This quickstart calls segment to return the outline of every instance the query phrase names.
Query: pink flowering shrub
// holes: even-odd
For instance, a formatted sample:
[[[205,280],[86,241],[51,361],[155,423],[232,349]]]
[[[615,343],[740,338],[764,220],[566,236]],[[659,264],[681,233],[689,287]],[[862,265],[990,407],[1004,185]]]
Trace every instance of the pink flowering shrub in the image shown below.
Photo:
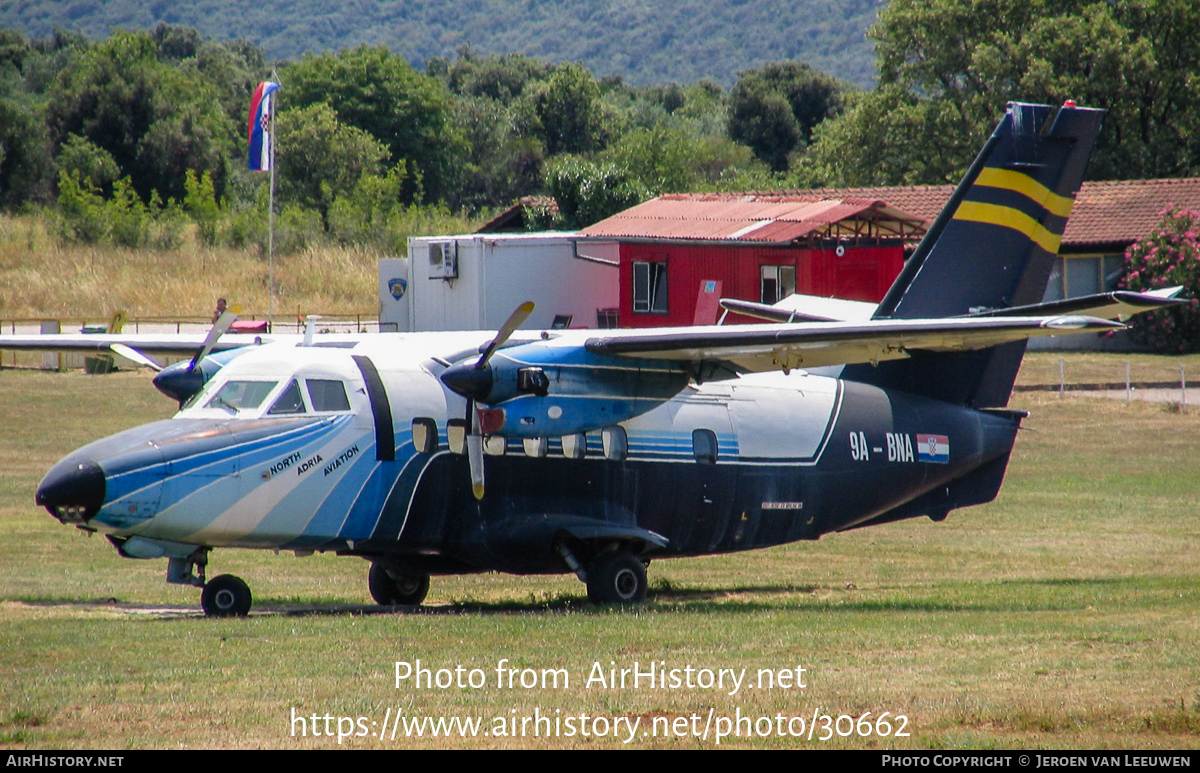
[[[1124,269],[1119,285],[1123,289],[1142,291],[1184,285],[1180,297],[1193,299],[1187,304],[1137,315],[1130,320],[1129,334],[1134,341],[1164,353],[1182,353],[1200,350],[1200,300],[1200,250],[1200,213],[1178,206],[1174,206],[1162,212],[1163,219],[1150,234],[1131,246],[1125,254]]]

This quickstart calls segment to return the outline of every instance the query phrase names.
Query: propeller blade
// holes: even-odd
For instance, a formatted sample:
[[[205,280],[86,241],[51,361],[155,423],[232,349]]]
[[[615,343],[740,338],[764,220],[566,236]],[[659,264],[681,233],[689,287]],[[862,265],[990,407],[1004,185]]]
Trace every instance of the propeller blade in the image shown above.
[[[217,341],[231,326],[237,318],[236,310],[226,310],[220,314],[217,320],[210,329],[201,347],[194,356],[187,370],[194,370],[200,360],[209,354]]]
[[[488,360],[508,339],[517,328],[524,323],[534,309],[534,302],[528,301],[519,306],[500,328],[494,338],[483,347],[479,359],[473,364],[466,362],[454,364],[441,374],[440,379],[449,389],[462,396],[468,398],[469,408],[473,410],[474,400],[484,401],[492,390],[493,375],[488,365]]]
[[[473,401],[470,401],[469,409],[471,414],[471,424],[470,431],[466,437],[466,448],[471,477],[472,493],[477,500],[482,500],[484,495],[484,462],[483,439],[480,430],[478,414]]]
[[[143,365],[152,369],[157,372],[162,372],[163,366],[148,356],[125,344],[119,343],[112,343],[109,348],[117,354],[136,363]]]
[[[496,335],[483,351],[481,356],[475,366],[476,370],[482,370],[492,355],[527,319],[534,309],[535,304],[530,300],[518,306],[498,331]]]

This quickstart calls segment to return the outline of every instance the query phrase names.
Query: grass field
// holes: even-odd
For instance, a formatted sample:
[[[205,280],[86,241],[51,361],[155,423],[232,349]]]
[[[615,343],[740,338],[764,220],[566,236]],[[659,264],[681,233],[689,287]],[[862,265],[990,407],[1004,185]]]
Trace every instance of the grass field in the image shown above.
[[[721,746],[840,748],[1200,748],[1200,473],[1200,418],[1151,405],[1022,392],[1013,405],[1030,411],[998,502],[953,513],[943,524],[914,520],[741,555],[653,563],[649,603],[635,610],[593,610],[575,578],[488,575],[435,579],[425,612],[385,613],[367,604],[366,563],[357,559],[215,550],[209,574],[236,572],[255,589],[255,612],[249,619],[211,620],[199,616],[197,591],[164,584],[165,562],[120,559],[106,541],[60,525],[31,502],[39,478],[60,456],[91,439],[172,412],[140,373],[101,376],[0,371],[0,523],[0,748],[334,748],[338,716],[364,719],[341,728],[354,733],[400,711],[406,718],[482,716],[487,737],[343,738],[342,746],[366,748],[619,748],[636,720],[632,748],[710,748],[717,739],[694,737],[711,717],[752,719]],[[669,689],[586,684],[593,668],[629,668],[634,662],[678,668],[803,672],[805,687]],[[481,669],[484,687],[396,687],[396,661],[433,669]],[[494,723],[539,715],[559,720],[549,737],[498,735]],[[570,683],[498,688],[495,669],[502,658],[532,681],[562,668]],[[889,721],[865,736],[837,734],[866,712]],[[322,736],[300,736],[296,716],[318,715]],[[565,719],[583,716],[594,733],[567,735]],[[804,718],[806,735],[815,713],[819,720],[812,738],[788,736]]]

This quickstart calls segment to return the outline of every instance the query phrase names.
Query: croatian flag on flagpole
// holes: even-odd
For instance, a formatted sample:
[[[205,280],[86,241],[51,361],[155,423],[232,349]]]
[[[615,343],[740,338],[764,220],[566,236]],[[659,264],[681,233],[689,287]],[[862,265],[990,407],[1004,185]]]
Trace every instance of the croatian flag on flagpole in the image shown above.
[[[262,82],[256,89],[251,102],[249,118],[249,170],[254,171],[270,171],[270,122],[273,100],[271,94],[281,85],[273,82]]]

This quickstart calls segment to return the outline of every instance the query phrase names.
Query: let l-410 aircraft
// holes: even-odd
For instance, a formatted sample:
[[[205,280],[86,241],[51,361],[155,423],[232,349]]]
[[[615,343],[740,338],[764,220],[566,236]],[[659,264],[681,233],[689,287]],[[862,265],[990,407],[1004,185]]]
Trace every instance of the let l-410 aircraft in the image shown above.
[[[632,603],[644,599],[648,560],[747,550],[923,515],[941,521],[953,509],[990,501],[997,495],[1023,414],[1005,409],[1028,337],[1122,327],[1088,313],[1125,312],[1171,302],[1158,296],[1126,294],[1088,299],[1066,310],[1040,305],[1057,247],[1102,120],[1100,110],[1013,103],[946,207],[870,318],[652,330],[523,332],[518,329],[533,306],[522,306],[499,333],[421,333],[277,340],[214,353],[215,337],[180,371],[186,402],[175,417],[118,433],[79,449],[55,465],[39,486],[35,500],[63,523],[106,534],[124,557],[168,559],[167,581],[201,586],[203,610],[210,615],[244,615],[252,607],[249,587],[231,574],[205,580],[210,550],[225,547],[334,552],[368,559],[370,593],[381,604],[419,604],[433,575],[477,572],[576,573],[596,603]],[[134,349],[168,352],[174,347],[122,337]],[[833,376],[808,372],[818,367],[841,369]]]

